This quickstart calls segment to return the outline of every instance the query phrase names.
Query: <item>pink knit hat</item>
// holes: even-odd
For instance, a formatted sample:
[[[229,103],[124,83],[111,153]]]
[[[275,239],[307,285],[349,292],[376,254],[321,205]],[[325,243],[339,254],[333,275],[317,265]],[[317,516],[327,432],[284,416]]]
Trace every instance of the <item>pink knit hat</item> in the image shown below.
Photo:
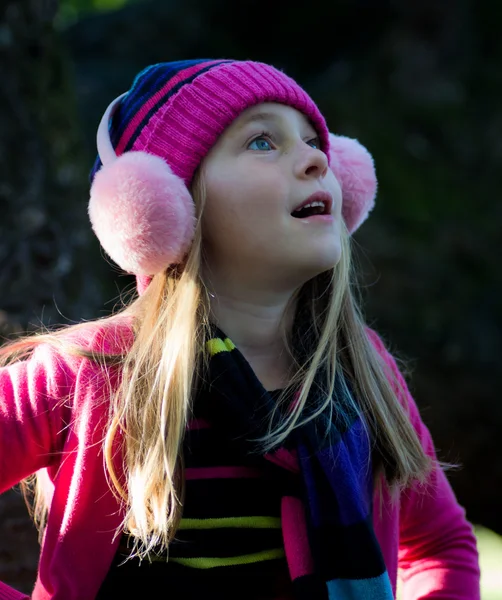
[[[189,188],[196,170],[223,131],[247,108],[263,102],[276,102],[289,105],[304,113],[317,131],[321,142],[321,148],[328,156],[328,161],[342,187],[343,199],[342,214],[351,233],[362,223],[373,206],[377,186],[372,157],[357,141],[328,133],[325,120],[312,99],[297,83],[282,72],[266,64],[250,61],[212,60],[193,60],[158,64],[148,67],[137,76],[130,90],[113,101],[105,112],[98,130],[97,141],[99,155],[91,174],[92,181],[89,210],[92,226],[104,249],[122,269],[138,276],[138,290],[142,293],[153,275],[182,260],[192,241],[195,227],[194,206]]]

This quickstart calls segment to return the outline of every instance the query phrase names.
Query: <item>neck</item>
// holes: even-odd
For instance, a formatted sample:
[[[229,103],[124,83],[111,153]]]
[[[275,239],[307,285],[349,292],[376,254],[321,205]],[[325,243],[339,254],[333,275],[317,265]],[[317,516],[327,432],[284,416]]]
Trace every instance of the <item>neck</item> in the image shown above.
[[[294,314],[293,309],[286,314],[287,304],[291,296],[257,295],[244,299],[228,293],[224,294],[218,293],[211,303],[211,318],[232,340],[251,366],[255,374],[265,388],[269,390],[281,389],[289,383],[292,365],[292,358],[287,348],[284,333],[289,334]]]
[[[292,324],[293,310],[286,314],[287,306],[292,294],[257,293],[236,295],[229,290],[217,293],[211,300],[211,316],[213,320],[232,340],[239,349],[247,358],[276,359],[285,350],[284,333],[289,334]]]
[[[219,269],[207,268],[203,272],[203,279],[210,293],[210,316],[212,321],[225,332],[250,364],[258,378],[267,389],[277,389],[286,385],[289,381],[294,362],[287,346],[286,340],[291,334],[296,305],[291,300],[297,287],[278,280],[272,281],[259,280],[255,277],[240,278],[236,272],[229,273],[223,272]]]

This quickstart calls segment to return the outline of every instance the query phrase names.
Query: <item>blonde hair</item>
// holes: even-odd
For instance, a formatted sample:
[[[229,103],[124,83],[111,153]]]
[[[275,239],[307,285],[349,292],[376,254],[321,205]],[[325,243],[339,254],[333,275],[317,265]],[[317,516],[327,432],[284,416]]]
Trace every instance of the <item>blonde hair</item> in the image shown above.
[[[166,549],[174,536],[181,516],[184,492],[183,477],[182,442],[190,416],[192,392],[197,378],[209,324],[209,298],[201,277],[203,254],[201,219],[205,198],[203,175],[197,173],[192,191],[198,216],[194,241],[183,265],[169,269],[155,276],[144,294],[132,301],[114,315],[100,320],[102,325],[112,324],[117,315],[133,316],[134,341],[125,354],[114,355],[92,352],[65,340],[67,331],[87,327],[87,323],[61,329],[52,333],[26,337],[0,349],[0,359],[3,364],[27,357],[35,346],[42,343],[57,345],[64,352],[75,353],[106,365],[119,365],[121,372],[120,382],[111,399],[108,424],[103,437],[105,469],[111,489],[123,504],[125,515],[120,529],[130,533],[134,541],[132,554],[144,558],[152,551]],[[363,415],[379,456],[375,477],[386,482],[393,491],[410,485],[413,480],[423,481],[432,466],[431,460],[425,453],[403,405],[405,395],[386,367],[370,339],[354,295],[356,283],[353,279],[349,236],[346,230],[342,234],[342,258],[332,271],[323,273],[304,284],[291,301],[306,309],[315,345],[306,359],[300,358],[290,336],[284,333],[294,365],[290,387],[300,391],[297,403],[282,423],[261,440],[265,451],[279,444],[300,424],[307,397],[318,372],[325,372],[328,392],[316,411],[333,410],[332,396],[336,372],[340,369],[351,384],[358,409]],[[42,531],[47,513],[40,481],[37,474],[21,482],[21,486],[34,520]],[[114,442],[120,432],[123,440],[125,480],[121,481],[113,463]],[[32,506],[29,501],[30,492],[34,494]]]

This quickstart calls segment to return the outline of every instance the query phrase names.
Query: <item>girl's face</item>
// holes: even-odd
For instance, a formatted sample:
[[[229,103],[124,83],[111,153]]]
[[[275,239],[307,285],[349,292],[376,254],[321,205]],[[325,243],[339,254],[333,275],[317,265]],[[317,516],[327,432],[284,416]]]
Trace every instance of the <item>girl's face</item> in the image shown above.
[[[340,185],[328,165],[326,155],[321,151],[317,133],[304,115],[292,107],[275,103],[263,103],[246,110],[227,128],[205,159],[203,165],[206,200],[202,216],[202,232],[206,263],[211,273],[236,283],[245,281],[252,285],[265,285],[278,291],[298,286],[318,274],[335,266],[340,257],[341,206],[342,200]],[[311,200],[323,200],[322,206],[292,214],[314,194],[318,195]],[[324,215],[308,216],[313,211],[323,211]]]

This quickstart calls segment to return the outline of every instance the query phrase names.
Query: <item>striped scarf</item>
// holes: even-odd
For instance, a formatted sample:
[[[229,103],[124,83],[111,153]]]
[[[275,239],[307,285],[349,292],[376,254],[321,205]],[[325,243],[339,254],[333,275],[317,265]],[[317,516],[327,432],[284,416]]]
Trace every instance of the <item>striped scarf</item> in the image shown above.
[[[342,376],[336,378],[333,416],[323,414],[294,430],[282,446],[264,455],[266,459],[287,469],[300,472],[302,484],[299,495],[283,495],[281,503],[281,518],[285,552],[295,595],[299,600],[392,600],[393,593],[379,544],[374,533],[372,517],[373,481],[370,442],[361,418],[347,399],[350,391]],[[266,434],[271,420],[274,428],[281,421],[280,409],[275,411],[272,398],[259,381],[248,362],[221,330],[214,326],[205,346],[210,356],[208,376],[202,378],[195,402],[200,413],[209,417],[221,432],[248,452],[255,452],[260,448],[254,440]],[[313,385],[303,415],[308,416],[319,404],[315,396],[323,386]]]

